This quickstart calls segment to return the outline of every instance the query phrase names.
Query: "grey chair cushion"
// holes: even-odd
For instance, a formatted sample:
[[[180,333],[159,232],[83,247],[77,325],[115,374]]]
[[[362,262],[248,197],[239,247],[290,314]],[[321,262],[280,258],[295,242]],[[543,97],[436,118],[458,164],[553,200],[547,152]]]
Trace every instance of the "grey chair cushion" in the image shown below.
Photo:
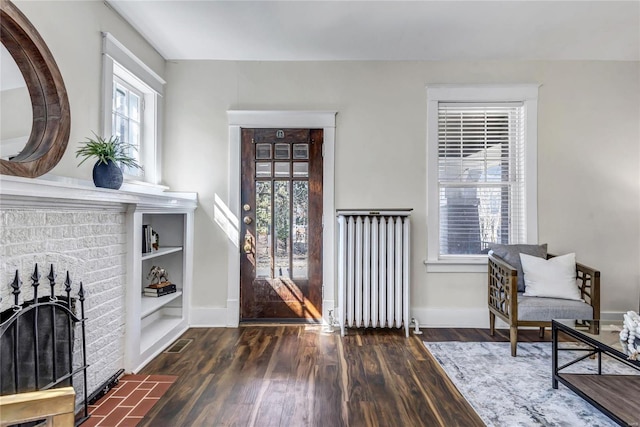
[[[520,244],[507,245],[499,244],[490,244],[489,249],[496,255],[501,258],[517,270],[517,278],[518,292],[525,292],[524,274],[522,268],[520,257],[520,253],[521,253],[542,258],[546,258],[547,254],[547,244],[536,245]]]
[[[541,321],[550,321],[553,319],[593,319],[593,311],[591,306],[583,301],[538,297],[528,297],[518,293],[518,320]]]

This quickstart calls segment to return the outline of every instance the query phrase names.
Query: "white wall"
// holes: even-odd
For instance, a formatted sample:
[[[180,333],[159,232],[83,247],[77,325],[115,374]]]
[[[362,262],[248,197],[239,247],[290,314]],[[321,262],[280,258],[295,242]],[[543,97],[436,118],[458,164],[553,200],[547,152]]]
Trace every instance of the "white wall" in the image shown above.
[[[426,84],[431,83],[540,83],[539,114],[539,242],[548,242],[551,252],[562,253],[575,250],[579,260],[602,271],[602,310],[618,312],[638,308],[640,281],[640,138],[639,126],[640,68],[638,63],[606,62],[249,62],[183,61],[167,63],[166,127],[165,178],[173,189],[198,191],[201,205],[196,214],[194,304],[200,307],[224,307],[226,303],[226,236],[213,220],[214,196],[227,200],[228,146],[226,111],[230,109],[315,110],[337,110],[336,151],[336,208],[413,207],[412,288],[414,313],[427,325],[487,325],[485,274],[426,273],[423,261],[426,257]]]
[[[50,1],[15,1],[45,38],[63,74],[71,106],[71,133],[69,149],[52,173],[90,180],[91,164],[77,168],[76,143],[100,127],[101,31],[109,31],[167,81],[164,169],[166,183],[174,190],[198,191],[201,205],[196,212],[194,305],[201,308],[220,308],[226,305],[227,281],[226,237],[213,220],[213,201],[216,194],[227,200],[228,144],[226,110],[231,109],[266,109],[337,110],[336,161],[336,207],[413,207],[413,307],[430,324],[473,324],[486,321],[484,274],[427,274],[422,263],[426,256],[426,110],[425,85],[429,83],[541,83],[539,110],[539,241],[548,242],[553,252],[577,251],[579,260],[602,270],[602,311],[637,310],[640,290],[640,63],[604,62],[252,62],[179,61],[166,63],[138,34],[102,2]],[[455,308],[465,316],[445,318]]]
[[[28,18],[46,42],[61,72],[68,93],[71,115],[71,132],[67,150],[61,161],[51,172],[52,174],[90,180],[93,165],[90,161],[78,167],[79,162],[75,155],[78,144],[94,132],[101,133],[102,61],[102,32],[109,32],[121,42],[159,75],[164,76],[165,61],[135,30],[102,1],[32,1],[16,0],[15,4]]]
[[[0,111],[2,115],[0,123],[0,139],[2,141],[19,137],[29,136],[32,124],[32,109],[28,91],[26,86],[18,88],[14,88],[0,92]]]
[[[0,91],[0,155],[3,159],[7,159],[20,153],[28,141],[32,126],[32,109],[28,91],[26,86]]]

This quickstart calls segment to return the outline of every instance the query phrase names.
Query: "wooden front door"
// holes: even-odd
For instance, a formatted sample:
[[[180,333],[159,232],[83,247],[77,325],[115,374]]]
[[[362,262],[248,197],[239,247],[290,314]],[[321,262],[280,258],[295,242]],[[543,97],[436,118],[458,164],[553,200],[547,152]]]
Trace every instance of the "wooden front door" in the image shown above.
[[[282,320],[319,321],[322,316],[322,155],[323,129],[242,129],[241,156],[241,214],[241,270],[240,275],[241,321],[277,319]]]

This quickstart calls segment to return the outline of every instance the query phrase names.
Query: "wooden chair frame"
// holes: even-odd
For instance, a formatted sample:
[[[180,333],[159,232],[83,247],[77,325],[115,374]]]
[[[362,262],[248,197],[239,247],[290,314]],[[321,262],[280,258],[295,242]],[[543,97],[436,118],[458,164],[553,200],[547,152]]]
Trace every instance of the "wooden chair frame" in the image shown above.
[[[46,427],[73,427],[75,418],[75,392],[73,387],[64,387],[62,388],[52,389],[2,396],[0,396],[0,426],[4,427],[26,422],[44,419]]]
[[[518,327],[539,327],[541,339],[544,335],[545,327],[551,327],[551,321],[536,321],[518,320],[518,307],[517,270],[501,258],[493,254],[488,254],[488,302],[490,326],[490,333],[493,337],[495,330],[495,320],[496,316],[508,324],[510,331],[511,355],[515,357],[517,349]],[[576,273],[582,297],[593,309],[593,319],[600,320],[600,271],[576,262]],[[551,258],[555,255],[548,255],[547,259]]]

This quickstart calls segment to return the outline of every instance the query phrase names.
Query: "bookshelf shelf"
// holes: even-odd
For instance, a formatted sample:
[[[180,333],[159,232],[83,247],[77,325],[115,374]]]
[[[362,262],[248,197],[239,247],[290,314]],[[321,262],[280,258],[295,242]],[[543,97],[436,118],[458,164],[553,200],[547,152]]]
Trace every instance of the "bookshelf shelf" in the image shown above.
[[[131,298],[127,298],[125,369],[132,372],[137,372],[187,330],[189,324],[188,315],[188,306],[192,277],[193,255],[193,229],[195,204],[179,208],[162,207],[164,208],[139,207],[130,212],[128,219],[129,234],[133,237],[131,245],[132,261],[128,271],[127,291]],[[145,296],[143,292],[153,279],[148,276],[153,266],[165,269],[168,281],[180,285],[176,292],[158,297]],[[160,248],[150,253],[143,253],[145,229],[151,229],[159,235]]]
[[[152,349],[157,343],[167,339],[171,331],[177,327],[180,327],[182,320],[180,316],[164,315],[159,317],[152,322],[142,328],[140,346],[142,352],[145,353]]]
[[[154,252],[143,254],[141,258],[142,261],[158,257],[172,253],[178,252],[183,250],[184,249],[181,246],[177,247],[161,247],[157,250],[152,251]]]
[[[182,291],[177,291],[177,292],[162,296],[158,297],[154,297],[142,296],[141,301],[141,317],[146,317],[165,305],[182,296]]]

